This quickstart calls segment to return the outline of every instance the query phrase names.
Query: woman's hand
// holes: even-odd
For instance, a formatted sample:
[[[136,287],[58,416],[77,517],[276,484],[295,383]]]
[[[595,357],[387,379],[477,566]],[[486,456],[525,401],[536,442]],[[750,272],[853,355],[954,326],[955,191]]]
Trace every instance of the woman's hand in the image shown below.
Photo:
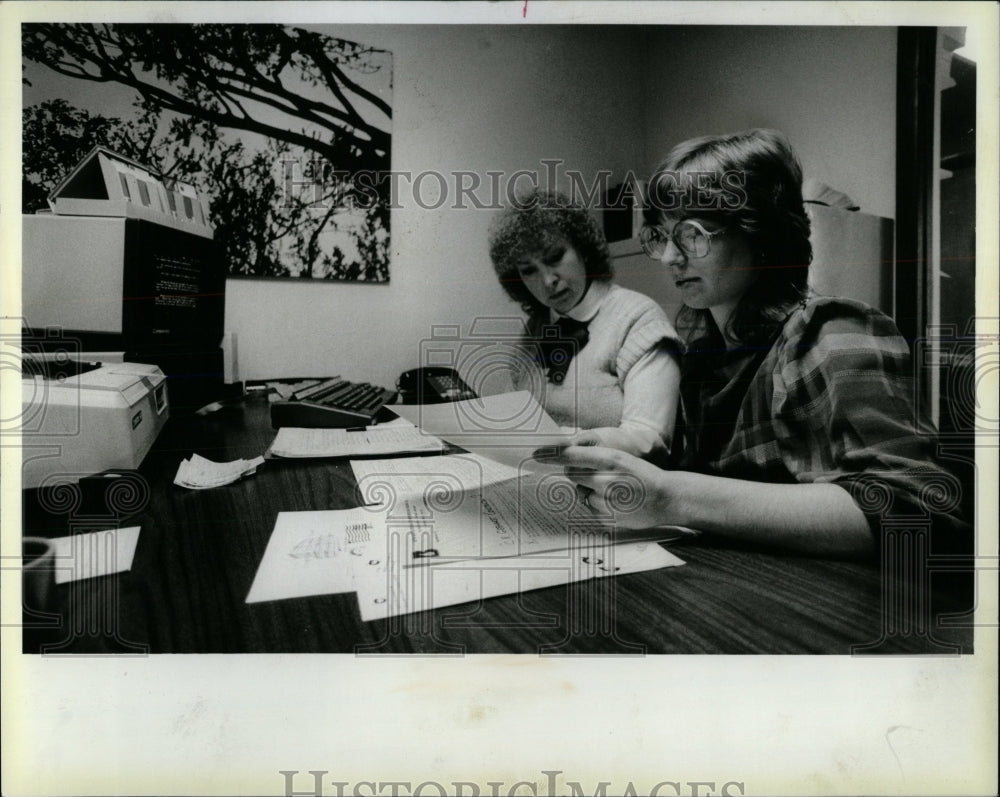
[[[629,426],[623,425],[618,427],[605,427],[580,431],[570,437],[569,444],[579,446],[597,446],[616,449],[639,458],[656,463],[667,463],[669,450],[660,435],[652,428],[635,425]]]
[[[563,465],[568,478],[585,491],[586,502],[595,512],[612,515],[618,525],[627,528],[646,528],[659,525],[686,525],[682,516],[681,497],[684,484],[689,474],[663,470],[650,463],[622,451],[597,445],[599,439],[591,430],[574,436],[570,446],[555,450],[543,449],[536,452],[535,458],[541,461]]]
[[[571,435],[568,440],[568,446],[603,446],[604,444],[601,436],[593,429],[581,430]]]
[[[564,465],[567,475],[586,496],[584,502],[596,512],[611,515],[620,528],[645,528],[661,525],[676,525],[810,554],[871,557],[877,550],[866,518],[846,490],[835,484],[776,484],[755,482],[681,471],[666,471],[624,452],[598,446],[572,445],[559,449],[540,449],[534,456],[541,461]]]

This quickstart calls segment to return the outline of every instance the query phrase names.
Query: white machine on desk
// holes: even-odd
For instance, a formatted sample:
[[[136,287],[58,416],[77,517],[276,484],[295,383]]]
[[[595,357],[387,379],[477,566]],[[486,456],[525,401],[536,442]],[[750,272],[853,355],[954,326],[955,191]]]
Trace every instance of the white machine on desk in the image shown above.
[[[172,181],[154,169],[98,145],[60,181],[48,196],[48,208],[22,217],[22,324],[30,338],[38,338],[43,351],[53,352],[54,343],[45,329],[60,328],[64,337],[73,341],[76,352],[122,352],[125,360],[158,365],[168,378],[174,413],[184,408],[196,409],[221,397],[224,376],[223,337],[226,273],[226,261],[210,226],[206,203],[192,186]],[[87,354],[88,359],[99,360],[97,354]]]
[[[58,362],[45,359],[25,359],[22,366],[22,489],[77,482],[80,478],[111,469],[135,469],[141,464],[167,420],[169,413],[165,376],[157,366],[129,362],[111,363]]]

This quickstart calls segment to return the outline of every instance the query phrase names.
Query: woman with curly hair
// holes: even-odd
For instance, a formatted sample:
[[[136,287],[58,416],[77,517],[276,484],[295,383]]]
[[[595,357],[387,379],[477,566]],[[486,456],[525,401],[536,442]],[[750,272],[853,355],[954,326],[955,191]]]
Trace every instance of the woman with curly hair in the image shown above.
[[[769,130],[693,139],[673,148],[651,179],[642,245],[646,253],[669,270],[685,301],[681,317],[691,329],[682,366],[682,425],[676,471],[665,471],[621,452],[601,448],[599,438],[582,436],[555,457],[584,491],[592,509],[607,512],[615,484],[628,483],[641,499],[617,515],[621,525],[639,528],[662,524],[675,524],[800,551],[838,555],[870,555],[878,550],[883,530],[902,518],[934,527],[936,550],[966,550],[969,530],[958,515],[961,484],[933,462],[935,434],[915,409],[909,348],[889,317],[857,301],[808,295],[807,278],[811,257],[810,226],[802,201],[800,164],[783,134]]]
[[[564,426],[589,429],[600,444],[647,459],[664,461],[671,445],[678,398],[680,342],[661,308],[648,297],[613,284],[608,248],[600,227],[587,211],[560,193],[536,190],[520,198],[494,220],[489,237],[489,253],[502,287],[528,316],[525,337],[511,375],[515,389],[529,389],[555,421]]]

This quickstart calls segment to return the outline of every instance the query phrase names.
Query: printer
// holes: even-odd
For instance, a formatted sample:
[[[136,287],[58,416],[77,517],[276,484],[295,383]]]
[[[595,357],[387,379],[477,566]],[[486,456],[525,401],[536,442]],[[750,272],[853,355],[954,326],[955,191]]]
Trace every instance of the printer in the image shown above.
[[[222,348],[227,264],[210,224],[207,203],[192,186],[171,180],[154,169],[97,145],[57,184],[48,197],[48,209],[22,216],[21,306],[23,337],[46,352],[69,346],[96,362],[106,353],[123,352],[123,360],[157,365],[167,378],[172,412],[194,410],[222,397],[227,368]]]
[[[166,377],[158,366],[131,362],[81,362],[65,358],[57,359],[25,357],[22,361],[22,488],[28,488],[78,482],[80,478],[111,469],[136,469],[152,446],[169,415]]]

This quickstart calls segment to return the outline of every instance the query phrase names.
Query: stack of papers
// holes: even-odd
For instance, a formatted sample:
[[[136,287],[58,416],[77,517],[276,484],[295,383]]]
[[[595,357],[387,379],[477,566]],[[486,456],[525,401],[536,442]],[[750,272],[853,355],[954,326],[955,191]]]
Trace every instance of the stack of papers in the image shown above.
[[[567,549],[533,555],[442,560],[413,559],[414,547],[426,541],[390,521],[384,511],[364,507],[348,510],[280,513],[246,601],[251,603],[317,595],[356,592],[362,619],[367,621],[574,582],[682,565],[683,561],[654,542],[644,541],[615,544],[608,541],[591,539]]]
[[[194,454],[181,462],[174,480],[174,484],[191,489],[206,489],[221,486],[235,482],[244,476],[253,474],[258,466],[264,462],[263,457],[257,457],[251,460],[241,459],[230,462],[218,463]]]
[[[680,565],[684,562],[656,543],[690,536],[697,532],[676,525],[637,530],[618,529],[613,516],[603,516],[581,501],[575,485],[559,467],[535,462],[531,452],[540,447],[566,444],[567,436],[526,391],[436,405],[392,406],[392,410],[417,427],[379,427],[363,431],[282,429],[269,453],[279,456],[350,456],[351,435],[356,435],[358,455],[376,454],[379,441],[372,433],[396,432],[383,442],[398,454],[406,444],[442,439],[469,452],[445,456],[351,461],[363,506],[351,510],[280,513],[247,598],[248,603],[314,595],[355,592],[363,620],[372,620],[579,581]]]

